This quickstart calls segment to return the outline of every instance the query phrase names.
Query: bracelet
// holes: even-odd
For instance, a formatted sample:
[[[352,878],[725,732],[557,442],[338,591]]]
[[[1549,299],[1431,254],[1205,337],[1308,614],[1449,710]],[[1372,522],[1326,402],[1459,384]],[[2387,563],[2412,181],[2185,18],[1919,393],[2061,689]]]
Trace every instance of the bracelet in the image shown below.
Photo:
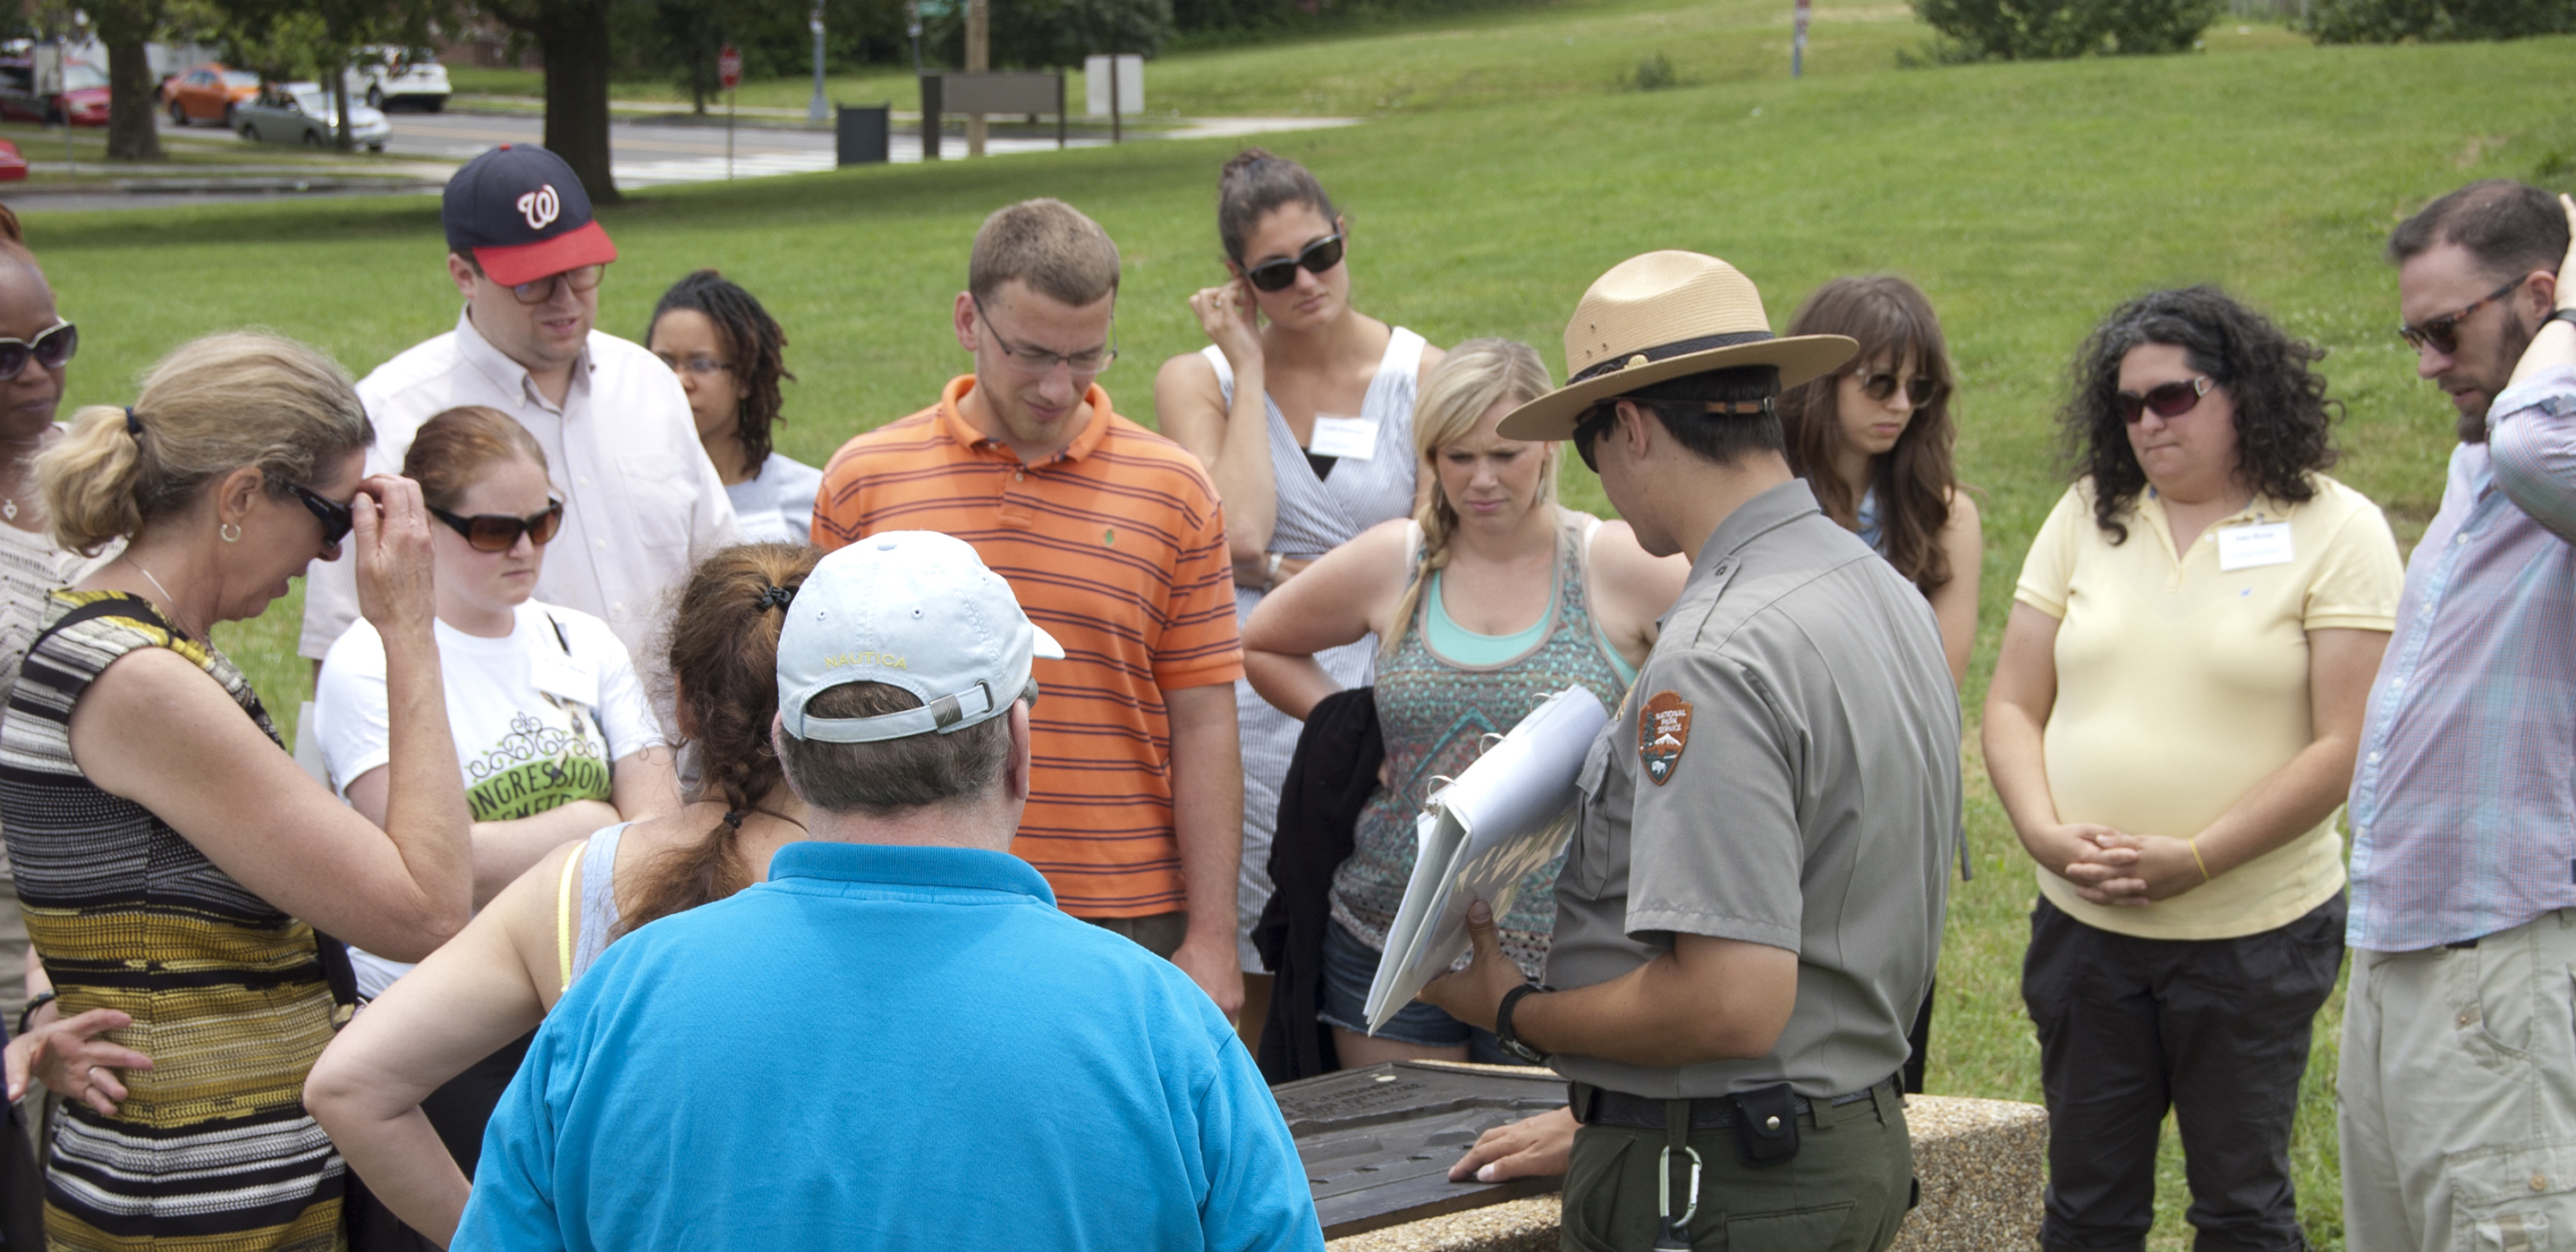
[[[1265,581],[1263,587],[1264,592],[1275,588],[1281,568],[1285,558],[1283,553],[1272,552],[1267,555],[1265,570]]]
[[[48,990],[28,1000],[19,1016],[17,1024],[17,1034],[23,1036],[29,1031],[32,1015],[46,1004],[54,1002],[58,998],[56,991]]]
[[[2197,835],[2186,841],[2186,845],[2190,850],[2203,877],[2204,883],[2210,882],[2212,878],[2197,847]]]

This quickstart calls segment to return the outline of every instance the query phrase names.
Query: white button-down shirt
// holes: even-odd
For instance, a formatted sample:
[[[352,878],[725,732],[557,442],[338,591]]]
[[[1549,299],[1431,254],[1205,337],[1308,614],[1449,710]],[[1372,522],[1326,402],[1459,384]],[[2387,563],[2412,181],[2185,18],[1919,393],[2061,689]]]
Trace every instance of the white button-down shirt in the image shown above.
[[[737,540],[737,520],[723,485],[699,445],[687,398],[671,369],[638,345],[593,329],[563,405],[545,400],[525,368],[499,352],[461,314],[455,331],[421,343],[380,366],[356,387],[377,432],[368,456],[368,474],[396,474],[418,428],[441,411],[464,405],[484,405],[508,414],[529,430],[546,451],[553,488],[567,505],[562,529],[547,547],[534,597],[597,615],[641,658],[666,592],[681,583],[698,559]],[[352,557],[309,566],[300,655],[319,659],[357,616]]]

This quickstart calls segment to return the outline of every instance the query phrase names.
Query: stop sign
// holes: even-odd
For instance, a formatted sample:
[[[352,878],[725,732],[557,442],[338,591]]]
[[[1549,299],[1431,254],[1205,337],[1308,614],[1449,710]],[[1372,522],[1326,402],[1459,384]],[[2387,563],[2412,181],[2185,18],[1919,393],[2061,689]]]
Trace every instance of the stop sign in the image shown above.
[[[737,49],[729,45],[721,50],[718,60],[718,67],[721,84],[724,89],[730,91],[737,87],[742,75],[742,58]]]

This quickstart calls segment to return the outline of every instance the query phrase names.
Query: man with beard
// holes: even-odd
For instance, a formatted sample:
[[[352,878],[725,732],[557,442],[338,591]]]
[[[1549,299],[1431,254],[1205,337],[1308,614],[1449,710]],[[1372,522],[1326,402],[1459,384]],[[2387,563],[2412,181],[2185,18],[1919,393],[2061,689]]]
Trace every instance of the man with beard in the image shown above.
[[[2576,1232],[2576,979],[2576,731],[2576,316],[2576,259],[2568,251],[2576,200],[2493,179],[2445,195],[2394,231],[2387,250],[2398,267],[2404,337],[2418,354],[2418,372],[2451,396],[2460,421],[2442,505],[2411,558],[2396,629],[2371,696],[2349,805],[2352,968],[2338,1078],[2346,1237],[2356,1252],[2547,1247],[2551,1227]]]

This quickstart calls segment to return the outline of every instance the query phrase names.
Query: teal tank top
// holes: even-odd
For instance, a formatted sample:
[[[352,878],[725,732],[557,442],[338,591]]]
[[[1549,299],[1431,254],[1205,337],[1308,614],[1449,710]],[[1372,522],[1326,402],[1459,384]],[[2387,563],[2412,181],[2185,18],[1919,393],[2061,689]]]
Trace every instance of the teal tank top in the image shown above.
[[[1463,630],[1441,609],[1435,580],[1426,586],[1411,627],[1378,663],[1374,695],[1387,756],[1386,777],[1356,822],[1354,852],[1336,871],[1331,896],[1331,916],[1349,933],[1380,952],[1413,869],[1417,847],[1413,822],[1438,777],[1456,777],[1475,761],[1483,735],[1507,731],[1548,697],[1569,686],[1584,685],[1608,708],[1616,708],[1634,674],[1603,639],[1585,595],[1582,515],[1569,513],[1559,535],[1551,608],[1536,625],[1510,636],[1484,636]],[[1534,979],[1543,969],[1555,913],[1553,887],[1563,855],[1525,879],[1511,909],[1498,922],[1503,949]]]

